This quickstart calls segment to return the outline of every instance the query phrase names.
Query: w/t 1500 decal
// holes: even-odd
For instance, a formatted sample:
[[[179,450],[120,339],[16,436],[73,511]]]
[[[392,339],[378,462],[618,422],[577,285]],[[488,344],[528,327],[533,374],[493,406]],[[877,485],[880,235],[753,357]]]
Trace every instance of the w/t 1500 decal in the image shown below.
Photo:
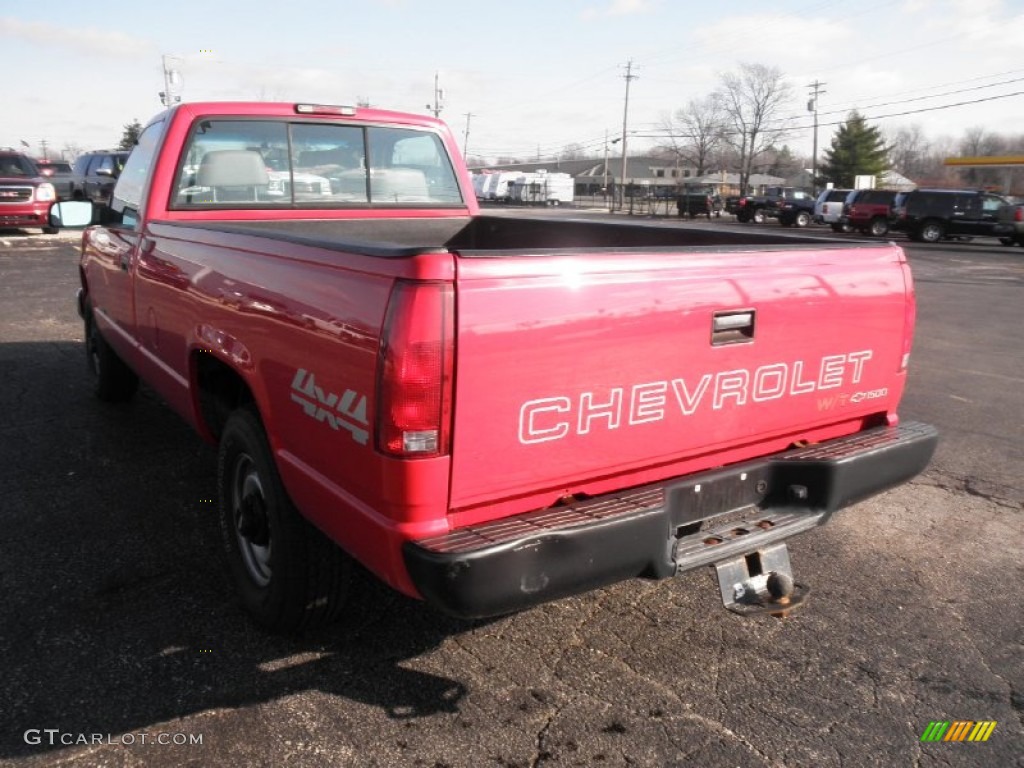
[[[702,407],[718,411],[730,405],[737,407],[856,384],[862,380],[865,364],[874,356],[871,349],[851,353],[823,356],[818,365],[809,365],[803,361],[770,363],[754,369],[738,369],[704,374],[697,378],[681,378],[613,387],[597,399],[594,392],[582,392],[577,397],[555,396],[526,401],[520,408],[518,440],[524,445],[563,439],[571,434],[586,435],[596,426],[615,430],[624,424],[631,426],[664,420],[672,403],[684,417],[692,415]],[[880,396],[874,391],[861,399]],[[848,402],[859,402],[853,396]]]
[[[342,395],[327,391],[316,385],[314,374],[303,369],[298,369],[293,379],[291,387],[291,399],[300,404],[307,415],[321,422],[325,422],[334,430],[344,429],[349,432],[356,443],[366,445],[368,441],[367,397],[347,388]]]

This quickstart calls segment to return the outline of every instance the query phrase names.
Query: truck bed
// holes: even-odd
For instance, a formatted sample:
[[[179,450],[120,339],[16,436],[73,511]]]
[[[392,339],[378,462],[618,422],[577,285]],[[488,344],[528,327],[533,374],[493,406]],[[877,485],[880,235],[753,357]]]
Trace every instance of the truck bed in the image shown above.
[[[806,238],[758,231],[735,232],[628,222],[610,222],[542,217],[454,216],[437,218],[293,220],[193,222],[175,225],[241,235],[251,235],[304,245],[384,257],[400,258],[432,250],[454,250],[464,257],[509,256],[587,249],[618,250],[680,248],[739,250],[787,249],[797,245],[805,247],[812,245]],[[812,247],[849,247],[849,239],[832,241],[815,239]]]

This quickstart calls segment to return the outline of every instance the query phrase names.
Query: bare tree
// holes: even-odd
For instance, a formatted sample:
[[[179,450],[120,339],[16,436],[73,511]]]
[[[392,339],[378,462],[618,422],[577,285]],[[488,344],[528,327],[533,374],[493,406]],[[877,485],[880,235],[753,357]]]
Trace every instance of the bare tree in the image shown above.
[[[930,158],[931,146],[924,134],[920,124],[914,124],[902,127],[889,137],[890,157],[893,168],[903,175],[911,179],[924,175],[931,167],[932,163]]]
[[[577,160],[586,159],[590,156],[584,147],[578,143],[571,143],[564,146],[559,155],[559,160]]]
[[[694,167],[698,176],[703,176],[710,169],[712,161],[718,156],[723,134],[723,113],[721,100],[714,95],[700,99],[693,99],[671,116],[663,117],[661,127],[666,135],[666,140],[662,148],[680,163]]]
[[[62,159],[68,162],[74,162],[85,151],[79,144],[71,142],[65,142],[61,150],[61,155]]]
[[[960,141],[959,148],[960,154],[967,157],[992,156],[1006,153],[1010,143],[1008,139],[1002,135],[987,133],[983,127],[976,126],[966,130],[964,136]],[[1004,169],[966,168],[963,177],[966,184],[970,186],[989,187],[1009,186],[1009,173]]]
[[[778,68],[757,64],[741,63],[739,73],[725,73],[720,76],[720,87],[715,96],[720,102],[728,129],[723,138],[738,151],[740,162],[740,185],[742,190],[747,190],[756,159],[778,144],[792,130],[791,121],[780,117],[792,99],[792,91]]]

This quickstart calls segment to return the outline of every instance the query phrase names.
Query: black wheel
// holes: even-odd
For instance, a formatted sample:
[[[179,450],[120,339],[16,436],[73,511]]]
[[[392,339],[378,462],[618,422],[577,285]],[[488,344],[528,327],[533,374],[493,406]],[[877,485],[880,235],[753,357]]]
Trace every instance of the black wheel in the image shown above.
[[[872,236],[881,237],[889,233],[889,222],[885,219],[880,217],[876,217],[871,220],[868,231]]]
[[[253,409],[244,408],[234,412],[228,420],[220,441],[218,460],[219,515],[222,541],[231,575],[244,607],[260,625],[274,632],[290,632],[322,626],[337,619],[347,597],[352,574],[352,560],[296,511],[281,482],[261,422]]]
[[[1007,237],[1000,237],[999,241],[1001,245],[1009,247],[1016,244],[1015,238]]]
[[[754,210],[751,219],[755,223],[760,224],[764,222],[765,218],[764,210],[760,208]]]
[[[42,233],[46,235],[53,235],[58,233],[60,229],[53,227],[42,227]]]
[[[742,211],[738,213],[737,212],[736,217],[737,221],[741,223],[748,223],[751,221],[751,217],[749,213]]]
[[[108,344],[101,334],[92,318],[91,312],[87,311],[85,322],[85,340],[87,363],[94,380],[94,392],[97,398],[106,402],[126,402],[131,400],[138,388],[139,381],[137,375],[128,367]]]
[[[918,231],[918,235],[921,240],[928,243],[935,243],[941,240],[944,235],[944,229],[941,223],[935,220],[927,220],[922,225]]]
[[[849,228],[847,226],[837,223],[833,223],[830,225],[833,232],[840,233],[849,231]]]
[[[793,221],[796,227],[801,228],[807,227],[811,222],[811,216],[806,212],[802,211],[797,213]]]

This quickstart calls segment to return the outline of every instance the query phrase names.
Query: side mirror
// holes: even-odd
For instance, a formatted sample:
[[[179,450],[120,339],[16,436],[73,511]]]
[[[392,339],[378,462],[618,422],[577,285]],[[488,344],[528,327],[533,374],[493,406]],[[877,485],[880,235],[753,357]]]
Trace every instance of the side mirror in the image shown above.
[[[109,168],[101,168],[96,169],[95,174],[99,176],[104,176],[113,177],[114,175],[113,170]]]
[[[51,227],[60,228],[84,228],[98,221],[93,204],[87,201],[67,201],[56,203],[50,207],[49,222]]]

